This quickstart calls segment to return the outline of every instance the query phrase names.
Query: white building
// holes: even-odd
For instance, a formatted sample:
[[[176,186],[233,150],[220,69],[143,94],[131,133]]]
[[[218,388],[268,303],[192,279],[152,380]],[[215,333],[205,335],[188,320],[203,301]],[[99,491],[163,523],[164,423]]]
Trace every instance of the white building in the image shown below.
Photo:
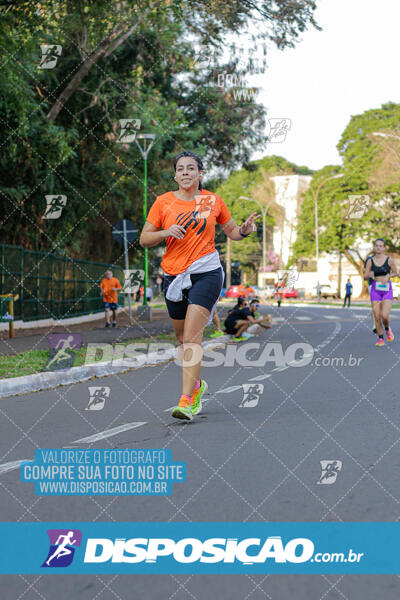
[[[280,265],[287,265],[296,236],[296,229],[301,208],[302,195],[309,187],[312,177],[303,175],[273,176],[276,191],[275,200],[275,212],[280,213],[275,218],[275,224],[273,230],[273,250],[280,258]],[[321,252],[318,263],[318,272],[300,272],[295,288],[304,290],[306,295],[316,295],[316,286],[319,278],[320,285],[329,286],[332,291],[337,291],[338,281],[339,260],[338,253],[327,254]],[[345,285],[349,277],[353,286],[353,297],[360,296],[362,289],[362,280],[354,266],[342,254],[341,298],[345,293]],[[258,286],[263,287],[267,283],[277,279],[277,273],[258,273]],[[369,246],[360,240],[358,246],[362,255],[368,253]]]

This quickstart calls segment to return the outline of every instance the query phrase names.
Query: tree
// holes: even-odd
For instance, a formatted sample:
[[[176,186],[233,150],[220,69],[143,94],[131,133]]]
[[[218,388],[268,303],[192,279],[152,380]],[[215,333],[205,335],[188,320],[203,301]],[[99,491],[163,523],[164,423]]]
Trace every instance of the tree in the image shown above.
[[[324,178],[342,170],[343,178],[330,181],[322,187],[318,196],[319,243],[320,251],[329,253],[338,252],[339,258],[343,254],[361,276],[366,253],[361,251],[360,247],[378,237],[386,238],[389,252],[398,252],[400,248],[400,180],[399,173],[400,161],[398,131],[400,123],[400,105],[389,103],[378,109],[372,109],[351,118],[338,143],[338,149],[343,159],[343,168],[335,166],[326,167],[315,173],[309,190],[305,193],[297,230],[297,237],[293,250],[293,261],[302,257],[315,256],[315,232],[314,199],[312,192]],[[369,209],[356,218],[351,218],[349,214],[350,196],[364,196],[369,198]]]
[[[278,156],[267,156],[260,160],[251,162],[246,168],[234,172],[220,185],[216,191],[225,201],[235,221],[240,224],[253,212],[260,212],[257,203],[240,199],[240,197],[244,196],[258,200],[260,204],[268,208],[266,223],[268,229],[272,231],[274,225],[279,224],[281,217],[281,209],[275,201],[275,188],[272,177],[278,175],[305,174],[313,172],[304,167],[300,167]],[[260,219],[256,235],[252,235],[237,244],[232,244],[231,260],[240,260],[243,266],[254,275],[258,267],[262,265],[262,228]],[[267,240],[267,248],[271,246],[271,240]],[[225,242],[222,238],[221,245]]]

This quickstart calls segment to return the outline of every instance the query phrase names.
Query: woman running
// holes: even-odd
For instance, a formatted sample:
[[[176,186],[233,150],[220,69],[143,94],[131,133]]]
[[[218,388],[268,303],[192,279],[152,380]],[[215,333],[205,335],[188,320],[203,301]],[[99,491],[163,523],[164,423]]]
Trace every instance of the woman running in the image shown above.
[[[178,343],[178,349],[182,364],[182,392],[178,404],[171,413],[174,418],[190,420],[202,410],[201,399],[208,387],[206,382],[200,379],[202,351],[202,335],[220,295],[223,282],[223,272],[215,245],[215,223],[219,224],[226,235],[233,241],[239,241],[256,231],[255,221],[261,216],[254,213],[239,227],[232,218],[223,200],[217,195],[202,189],[203,163],[195,153],[185,151],[177,155],[174,160],[175,179],[179,187],[178,191],[170,191],[156,198],[150,210],[140,237],[141,247],[152,247],[166,241],[166,251],[160,264],[165,274],[163,289],[168,310]]]
[[[376,344],[379,347],[384,345],[383,329],[382,322],[385,329],[388,343],[394,340],[394,335],[390,328],[389,320],[393,297],[392,284],[390,280],[390,276],[398,276],[396,265],[393,260],[385,254],[385,242],[382,238],[378,238],[374,244],[374,256],[367,259],[365,270],[365,278],[373,277],[370,294],[372,307],[374,314],[376,327],[379,338]]]
[[[374,257],[373,253],[372,255],[368,256],[366,260],[364,261],[363,270],[363,276],[365,280],[368,280],[368,290],[369,296],[371,293],[371,287],[374,280],[374,278],[372,277],[366,277],[366,267],[369,259]],[[372,302],[371,305],[371,316],[373,327],[372,332],[377,335],[377,331],[375,321],[375,317],[374,312],[372,308]]]

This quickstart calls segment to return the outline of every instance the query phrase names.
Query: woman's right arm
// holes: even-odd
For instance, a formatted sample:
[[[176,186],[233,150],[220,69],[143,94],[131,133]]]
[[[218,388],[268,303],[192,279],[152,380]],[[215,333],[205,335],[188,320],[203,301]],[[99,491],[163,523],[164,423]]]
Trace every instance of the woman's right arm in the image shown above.
[[[152,247],[157,245],[163,241],[168,237],[173,237],[177,239],[182,239],[186,232],[184,228],[180,226],[175,224],[166,230],[159,230],[153,225],[147,221],[146,221],[141,234],[139,242],[142,247]]]

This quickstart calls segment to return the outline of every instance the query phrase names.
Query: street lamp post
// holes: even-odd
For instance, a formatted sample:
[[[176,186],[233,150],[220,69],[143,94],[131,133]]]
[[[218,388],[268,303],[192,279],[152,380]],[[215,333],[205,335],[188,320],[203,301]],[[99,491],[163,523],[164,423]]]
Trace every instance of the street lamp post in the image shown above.
[[[143,193],[143,224],[145,223],[147,216],[147,158],[150,150],[155,140],[155,134],[137,134],[135,140],[143,158],[144,164]],[[148,249],[146,246],[144,249],[144,286],[143,305],[147,307],[147,298],[146,293],[148,285]],[[138,140],[139,139],[143,140],[143,149],[138,141]]]
[[[319,244],[318,221],[318,197],[321,187],[326,183],[331,180],[343,177],[345,174],[336,174],[338,175],[331,176],[325,179],[321,182],[317,188],[316,192],[310,187],[312,193],[314,198],[315,220],[315,228],[316,250],[317,276],[317,291],[318,301],[320,301],[320,293],[319,270]]]
[[[265,274],[266,270],[266,218],[268,210],[268,207],[263,207],[258,201],[253,198],[249,198],[241,195],[240,199],[243,199],[254,202],[258,205],[261,211],[263,220],[263,250],[262,255],[263,253],[263,271]]]

